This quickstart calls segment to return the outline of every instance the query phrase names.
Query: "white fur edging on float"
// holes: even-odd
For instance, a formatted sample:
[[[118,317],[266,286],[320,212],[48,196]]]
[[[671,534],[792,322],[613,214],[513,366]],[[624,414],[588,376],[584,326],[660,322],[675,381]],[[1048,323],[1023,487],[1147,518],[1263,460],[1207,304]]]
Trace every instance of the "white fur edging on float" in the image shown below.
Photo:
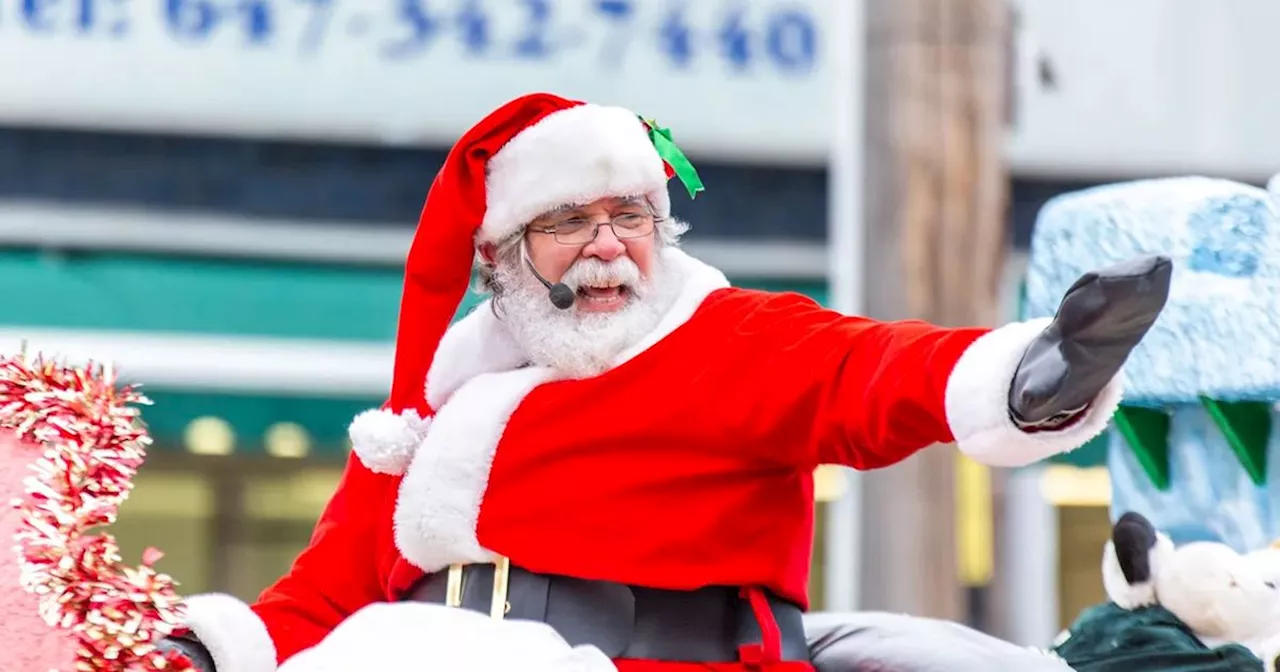
[[[616,666],[598,649],[588,646],[572,647],[548,625],[531,621],[497,621],[481,613],[425,603],[374,603],[349,616],[313,648],[302,651],[282,664],[278,672],[352,672],[356,670],[444,670],[454,672],[616,672]]]

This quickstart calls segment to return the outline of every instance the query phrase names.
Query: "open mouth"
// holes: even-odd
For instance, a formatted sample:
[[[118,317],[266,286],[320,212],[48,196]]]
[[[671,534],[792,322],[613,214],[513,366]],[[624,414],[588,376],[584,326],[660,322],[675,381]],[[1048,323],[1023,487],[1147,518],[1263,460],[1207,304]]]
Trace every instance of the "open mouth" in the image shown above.
[[[604,285],[589,285],[580,287],[577,292],[579,297],[586,300],[587,304],[602,307],[615,305],[622,302],[627,297],[629,290],[625,285],[617,284],[608,284]]]

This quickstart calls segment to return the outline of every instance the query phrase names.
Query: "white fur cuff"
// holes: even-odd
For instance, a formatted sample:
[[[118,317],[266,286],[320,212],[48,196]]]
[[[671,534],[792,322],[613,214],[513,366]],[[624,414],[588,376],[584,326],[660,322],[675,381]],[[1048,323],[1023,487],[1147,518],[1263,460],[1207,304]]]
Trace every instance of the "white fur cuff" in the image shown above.
[[[364,465],[373,472],[397,476],[403,474],[425,436],[430,424],[430,418],[422,419],[412,408],[400,414],[384,409],[371,409],[358,414],[350,426],[349,431],[353,451]]]
[[[1013,377],[1027,347],[1052,322],[1048,317],[1035,320],[1008,324],[983,335],[967,348],[956,364],[948,380],[945,401],[947,419],[959,449],[978,462],[997,467],[1015,467],[1029,465],[1056,454],[1068,452],[1083,445],[1103,431],[1119,405],[1123,386],[1120,373],[1103,389],[1083,418],[1062,430],[1027,433],[1018,428],[1009,417],[1008,396]]]
[[[210,653],[218,672],[274,672],[277,667],[277,655],[274,644],[263,622],[244,602],[226,594],[204,594],[184,599],[186,625]]]

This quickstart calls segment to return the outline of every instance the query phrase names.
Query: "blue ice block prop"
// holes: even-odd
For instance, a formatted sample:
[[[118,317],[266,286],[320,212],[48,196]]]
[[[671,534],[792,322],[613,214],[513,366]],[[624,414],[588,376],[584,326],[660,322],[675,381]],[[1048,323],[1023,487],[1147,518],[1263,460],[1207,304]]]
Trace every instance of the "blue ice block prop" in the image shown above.
[[[1277,426],[1274,402],[1280,399],[1280,203],[1274,186],[1264,189],[1230,181],[1196,176],[1117,183],[1061,196],[1044,205],[1034,231],[1023,305],[1026,317],[1052,316],[1067,288],[1084,272],[1151,253],[1171,256],[1175,265],[1169,305],[1125,366],[1127,385],[1123,406],[1107,433],[1113,517],[1130,510],[1142,513],[1179,542],[1207,539],[1222,541],[1242,551],[1257,549],[1280,537],[1280,492],[1267,486],[1279,476],[1280,454],[1271,426]]]

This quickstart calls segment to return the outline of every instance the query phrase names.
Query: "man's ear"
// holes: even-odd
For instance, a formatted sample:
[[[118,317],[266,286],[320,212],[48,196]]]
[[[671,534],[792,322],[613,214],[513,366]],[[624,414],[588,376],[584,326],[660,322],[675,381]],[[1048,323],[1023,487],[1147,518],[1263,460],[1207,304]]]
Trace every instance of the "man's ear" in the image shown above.
[[[485,265],[492,266],[496,265],[497,253],[497,244],[490,242],[485,242],[477,246],[477,253]]]

